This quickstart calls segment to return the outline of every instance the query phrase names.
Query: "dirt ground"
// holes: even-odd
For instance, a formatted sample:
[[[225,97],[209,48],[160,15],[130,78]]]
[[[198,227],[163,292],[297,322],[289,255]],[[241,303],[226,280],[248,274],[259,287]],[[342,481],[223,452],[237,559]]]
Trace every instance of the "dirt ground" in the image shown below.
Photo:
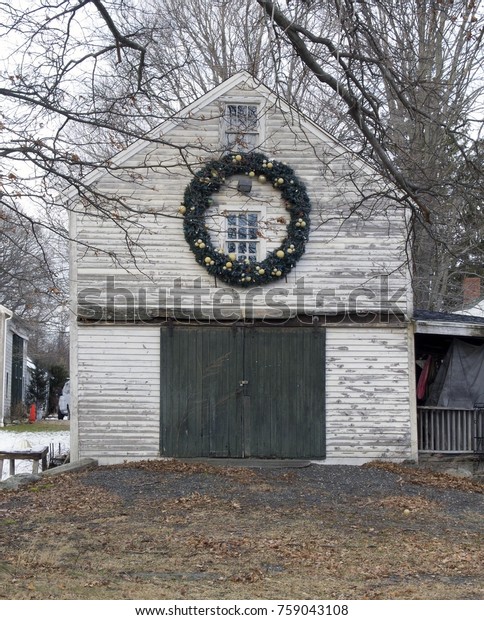
[[[0,599],[299,599],[480,599],[484,596],[483,486],[466,480],[408,467],[377,464],[370,467],[323,466],[276,469],[250,469],[160,461],[105,467],[47,478],[17,491],[0,490]]]

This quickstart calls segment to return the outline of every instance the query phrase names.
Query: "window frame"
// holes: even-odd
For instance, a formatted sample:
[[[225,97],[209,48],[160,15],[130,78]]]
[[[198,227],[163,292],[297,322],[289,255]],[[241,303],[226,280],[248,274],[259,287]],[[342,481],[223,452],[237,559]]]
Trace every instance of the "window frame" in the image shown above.
[[[260,221],[260,212],[256,210],[241,210],[236,212],[230,211],[225,214],[225,232],[224,247],[226,254],[235,253],[238,261],[242,261],[248,259],[256,262],[260,260],[260,241],[261,239],[259,231]],[[256,226],[250,226],[248,218],[252,215],[256,215]],[[235,238],[229,238],[229,228],[235,228],[237,235]],[[246,228],[246,238],[240,237],[240,229]],[[229,221],[229,217],[236,217],[236,222],[235,226],[231,225]],[[250,238],[249,234],[249,230],[255,228],[255,238]],[[242,253],[240,250],[241,243],[246,245],[246,252]],[[241,216],[247,218],[244,227],[240,221]],[[251,244],[255,245],[255,252],[250,252],[249,245]],[[232,250],[227,246],[233,243],[236,249]],[[251,255],[255,257],[251,259]]]
[[[258,99],[250,98],[246,99],[236,98],[223,98],[221,101],[222,106],[220,136],[220,140],[225,153],[236,152],[250,152],[258,149],[263,141],[265,130],[264,115],[261,114],[262,102]],[[256,121],[257,125],[255,131],[230,131],[228,120],[228,106],[252,106],[256,108]],[[253,144],[248,144],[246,149],[239,144],[232,144],[228,136],[254,136]]]
[[[246,242],[248,243],[252,240],[246,239],[246,240],[238,238],[234,239],[229,239],[228,235],[229,221],[229,216],[233,215],[237,216],[255,214],[257,215],[257,238],[251,241],[256,243],[256,257],[255,262],[260,262],[266,258],[267,251],[266,248],[266,239],[261,228],[261,224],[266,220],[266,207],[261,205],[254,205],[249,207],[245,206],[233,205],[230,209],[226,209],[219,215],[223,216],[224,222],[220,232],[219,244],[227,255],[231,253],[227,247],[230,242],[240,243]],[[235,252],[236,256],[239,261],[239,252]]]

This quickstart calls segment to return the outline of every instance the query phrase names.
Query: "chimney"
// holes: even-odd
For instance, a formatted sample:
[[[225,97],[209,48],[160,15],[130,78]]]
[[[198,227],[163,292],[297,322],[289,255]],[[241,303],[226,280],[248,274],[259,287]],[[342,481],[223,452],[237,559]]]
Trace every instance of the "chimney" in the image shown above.
[[[478,277],[465,277],[463,281],[463,305],[466,306],[471,305],[476,302],[480,300],[481,294],[481,279]]]

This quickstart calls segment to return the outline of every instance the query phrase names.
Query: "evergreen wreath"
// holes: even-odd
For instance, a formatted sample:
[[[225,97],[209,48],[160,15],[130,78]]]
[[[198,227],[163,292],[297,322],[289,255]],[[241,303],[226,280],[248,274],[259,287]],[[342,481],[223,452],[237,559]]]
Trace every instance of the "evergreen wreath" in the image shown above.
[[[184,201],[179,210],[184,216],[184,231],[185,237],[198,263],[205,267],[210,274],[229,284],[244,287],[265,284],[284,277],[289,273],[304,252],[309,233],[310,223],[309,215],[311,206],[304,184],[296,177],[293,170],[285,164],[271,160],[261,153],[227,154],[220,159],[211,161],[198,171],[186,189],[184,195]],[[261,261],[248,260],[238,261],[235,256],[213,246],[205,220],[205,213],[212,203],[212,194],[218,192],[228,178],[237,174],[245,174],[263,183],[269,182],[280,191],[284,203],[290,215],[286,237],[278,248],[272,251]]]

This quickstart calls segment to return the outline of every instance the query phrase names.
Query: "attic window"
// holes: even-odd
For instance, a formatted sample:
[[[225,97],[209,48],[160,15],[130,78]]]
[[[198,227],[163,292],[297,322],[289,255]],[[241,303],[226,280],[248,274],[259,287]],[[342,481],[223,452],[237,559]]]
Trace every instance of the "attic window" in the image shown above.
[[[225,109],[224,120],[224,139],[226,148],[230,151],[234,151],[247,152],[253,150],[257,146],[259,134],[258,106],[245,104],[227,104]]]

